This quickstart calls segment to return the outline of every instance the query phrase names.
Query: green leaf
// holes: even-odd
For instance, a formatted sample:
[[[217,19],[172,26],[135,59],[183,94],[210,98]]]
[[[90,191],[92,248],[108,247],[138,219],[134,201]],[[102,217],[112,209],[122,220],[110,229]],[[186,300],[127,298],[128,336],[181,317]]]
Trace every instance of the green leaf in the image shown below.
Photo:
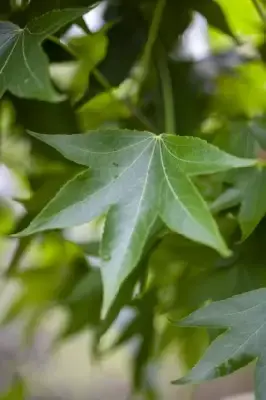
[[[190,382],[197,383],[210,379],[226,375],[247,364],[251,361],[257,358],[255,378],[256,386],[255,391],[257,400],[261,400],[265,399],[266,386],[264,373],[266,364],[265,344],[266,326],[265,312],[266,310],[266,289],[265,288],[245,293],[219,302],[215,302],[193,313],[181,323],[185,326],[206,326],[214,328],[227,328],[228,330],[217,338],[210,346],[200,361],[191,371],[188,375],[175,383],[186,383]]]
[[[232,32],[242,41],[251,41],[256,42],[263,35],[263,25],[261,17],[254,6],[253,1],[247,0],[231,0],[230,3],[226,0],[216,0],[215,3],[217,3],[226,21]],[[231,37],[221,34],[221,31],[228,35],[226,29],[221,30],[218,24],[213,24],[209,29],[211,43],[216,50],[227,49],[232,49],[232,42]],[[220,32],[215,29],[219,28]]]
[[[266,169],[263,166],[247,171],[243,174],[239,171],[232,177],[232,181],[235,186],[225,193],[220,196],[212,206],[212,210],[219,209],[221,201],[224,207],[234,205],[241,204],[240,211],[238,217],[242,233],[242,240],[246,239],[254,230],[266,213]],[[223,149],[238,156],[247,157],[256,157],[262,160],[262,165],[264,162],[265,152],[262,147],[265,145],[265,123],[264,118],[257,118],[250,121],[240,121],[229,124],[227,130],[223,131],[217,141]]]
[[[237,44],[237,40],[238,41],[234,32],[231,28],[229,23],[228,22],[225,14],[223,9],[219,3],[220,2],[209,0],[204,0],[206,1],[200,2],[196,1],[195,7],[197,11],[203,15],[206,19],[209,25],[219,30],[225,34],[231,37]]]
[[[265,88],[266,76],[266,71],[262,62],[253,62],[246,65],[241,65],[237,68],[235,68],[235,75],[223,74],[218,79],[215,100],[215,106],[221,110],[221,112],[233,117],[238,116],[254,117],[263,113],[266,109],[265,104],[266,92]]]
[[[249,172],[251,173],[245,178],[249,180],[248,181],[242,193],[242,201],[239,216],[239,221],[241,226],[242,234],[243,232],[242,238],[243,240],[249,236],[254,230],[266,213],[266,169],[262,169],[255,169]]]
[[[211,205],[211,209],[213,213],[218,213],[232,207],[237,206],[240,202],[241,201],[240,192],[237,188],[229,188],[218,197]]]
[[[216,1],[223,11],[232,29],[235,33],[245,39],[249,35],[253,35],[261,30],[262,33],[262,22],[259,14],[254,6],[252,1],[246,0],[231,0],[230,4],[225,0],[216,0]]]
[[[21,378],[19,377],[17,377],[15,381],[9,389],[5,394],[0,395],[0,400],[24,400],[26,397],[27,392],[25,384]]]
[[[71,39],[68,45],[73,52],[76,56],[79,63],[77,71],[73,79],[70,89],[71,94],[72,94],[75,101],[79,100],[87,89],[89,82],[89,75],[91,71],[95,68],[97,64],[105,58],[107,50],[108,42],[105,30],[102,30],[94,34]]]
[[[19,97],[32,98],[49,101],[58,101],[60,97],[53,88],[49,75],[48,64],[49,66],[47,57],[41,48],[41,43],[61,27],[85,13],[86,9],[70,9],[66,10],[55,10],[41,16],[29,22],[23,29],[9,21],[5,22],[0,22],[0,93],[1,97],[7,90]]]
[[[240,159],[223,152],[208,143],[196,138],[180,137],[164,134],[156,136],[148,132],[124,131],[109,130],[109,131],[93,131],[88,134],[74,135],[40,135],[32,132],[32,135],[55,148],[67,158],[75,162],[89,167],[66,183],[57,194],[21,235],[28,235],[43,230],[68,227],[86,222],[108,211],[102,243],[101,253],[103,261],[102,272],[104,288],[104,312],[108,309],[118,291],[121,284],[137,264],[150,231],[158,215],[169,228],[189,238],[214,248],[224,255],[228,255],[228,250],[203,199],[190,179],[191,176],[216,172],[234,168],[251,166],[255,164],[256,160]]]
[[[102,287],[101,278],[99,270],[90,269],[88,273],[79,280],[66,300],[63,298],[63,304],[68,312],[69,316],[68,320],[60,336],[65,339],[77,333],[86,328],[97,326],[100,321],[100,317],[102,298]]]
[[[117,92],[119,88],[115,89],[111,89],[110,91],[100,93],[94,97],[82,106],[78,111],[78,115],[80,119],[80,124],[84,130],[92,129],[96,129],[104,123],[120,119],[124,119],[130,117],[130,111],[124,101],[118,97]]]

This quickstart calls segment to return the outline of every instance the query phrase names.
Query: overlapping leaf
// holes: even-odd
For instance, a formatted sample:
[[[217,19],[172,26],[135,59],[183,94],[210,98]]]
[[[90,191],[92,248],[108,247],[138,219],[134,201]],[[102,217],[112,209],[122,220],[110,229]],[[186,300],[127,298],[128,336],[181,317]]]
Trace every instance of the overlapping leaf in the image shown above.
[[[182,325],[187,326],[204,326],[216,328],[229,328],[226,332],[218,337],[210,346],[203,357],[187,376],[175,383],[187,383],[189,382],[198,383],[202,381],[226,375],[247,364],[252,360],[257,359],[255,378],[256,384],[256,399],[261,400],[265,399],[266,387],[265,377],[266,357],[265,349],[266,327],[266,288],[245,293],[220,302],[216,302],[195,312],[183,321]]]
[[[65,10],[54,10],[30,21],[26,27],[22,29],[18,26],[8,21],[0,22],[0,97],[8,90],[18,97],[33,98],[41,100],[52,101],[58,100],[59,96],[54,89],[50,80],[48,66],[49,66],[47,57],[40,46],[44,39],[51,35],[61,27],[85,13],[85,9],[67,9]]]

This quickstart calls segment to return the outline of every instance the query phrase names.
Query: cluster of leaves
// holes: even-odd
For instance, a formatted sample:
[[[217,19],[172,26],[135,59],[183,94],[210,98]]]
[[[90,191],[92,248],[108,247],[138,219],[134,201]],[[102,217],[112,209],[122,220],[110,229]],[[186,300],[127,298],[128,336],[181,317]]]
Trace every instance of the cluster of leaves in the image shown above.
[[[141,392],[149,398],[156,398],[156,386],[151,378],[153,367],[169,349],[175,349],[185,371],[193,367],[190,373],[177,383],[194,383],[228,374],[257,358],[256,391],[257,399],[262,400],[266,391],[263,369],[265,365],[264,349],[266,281],[264,250],[266,201],[265,153],[266,149],[265,35],[266,11],[262,0],[124,0],[104,2],[103,27],[92,33],[86,22],[86,14],[99,4],[92,0],[2,0],[0,6],[0,96],[1,163],[6,165],[23,184],[24,192],[0,199],[0,230],[2,239],[14,235],[18,244],[8,266],[2,265],[2,279],[19,281],[22,289],[1,320],[4,325],[22,314],[27,321],[26,334],[32,335],[44,315],[53,307],[62,307],[69,315],[68,321],[60,336],[62,340],[85,329],[90,329],[94,336],[93,355],[99,356],[137,337],[132,377],[132,389]],[[200,61],[184,58],[185,36],[196,12],[206,19],[210,55]],[[110,348],[102,351],[102,339],[126,307],[134,311]],[[69,237],[69,228],[90,223],[99,224],[101,233],[82,242]],[[14,210],[14,203],[20,202],[26,212],[18,216]],[[22,398],[24,385],[18,383]],[[183,321],[174,326],[169,320]],[[223,328],[231,329],[221,335]]]

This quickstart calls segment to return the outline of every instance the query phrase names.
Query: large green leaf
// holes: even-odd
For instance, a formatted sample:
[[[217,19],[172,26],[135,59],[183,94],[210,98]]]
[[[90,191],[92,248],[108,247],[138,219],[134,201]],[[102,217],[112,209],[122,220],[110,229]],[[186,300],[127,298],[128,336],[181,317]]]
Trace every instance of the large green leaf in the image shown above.
[[[215,302],[193,313],[181,323],[185,326],[206,326],[216,328],[229,328],[226,332],[218,337],[210,346],[203,357],[187,376],[176,382],[179,383],[185,383],[190,382],[197,383],[206,380],[226,375],[247,364],[252,360],[257,359],[256,374],[255,373],[256,387],[256,399],[261,400],[265,399],[266,386],[265,379],[266,356],[265,353],[266,321],[265,317],[266,303],[266,288],[245,293],[220,302]]]
[[[159,215],[169,228],[193,240],[200,242],[216,249],[224,255],[228,255],[228,250],[204,201],[189,177],[195,175],[212,173],[233,168],[253,166],[256,160],[240,159],[225,153],[204,141],[196,138],[180,137],[164,134],[157,136],[147,132],[106,130],[108,131],[93,131],[88,134],[74,135],[43,135],[32,133],[32,135],[58,150],[67,158],[75,162],[89,167],[68,181],[21,235],[28,235],[40,231],[57,228],[64,228],[84,223],[108,211],[102,245],[104,296],[104,311],[108,308],[116,295],[121,284],[137,264],[150,231]]]
[[[8,21],[4,22],[0,22],[0,94],[1,96],[8,90],[18,97],[35,98],[40,100],[55,101],[60,98],[54,89],[50,80],[48,66],[48,61],[47,57],[40,46],[44,39],[51,35],[61,27],[85,13],[85,9],[69,9],[65,10],[54,10],[30,21],[26,27],[22,29],[18,26]]]

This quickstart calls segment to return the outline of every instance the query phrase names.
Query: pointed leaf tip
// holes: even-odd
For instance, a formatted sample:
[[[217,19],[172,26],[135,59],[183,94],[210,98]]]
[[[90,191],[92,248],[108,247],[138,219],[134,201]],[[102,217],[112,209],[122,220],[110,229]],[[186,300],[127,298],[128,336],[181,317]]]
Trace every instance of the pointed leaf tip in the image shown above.
[[[207,205],[189,176],[216,172],[239,167],[240,163],[250,165],[250,161],[231,156],[206,142],[196,138],[189,138],[163,134],[159,138],[148,132],[113,130],[93,131],[84,134],[68,135],[42,135],[29,131],[29,134],[51,146],[61,153],[65,158],[89,167],[64,184],[57,194],[23,232],[18,235],[23,236],[49,229],[61,229],[85,223],[100,215],[107,213],[102,244],[102,254],[109,255],[103,259],[102,278],[105,289],[102,314],[106,313],[117,294],[122,283],[137,265],[150,231],[156,219],[160,218],[171,230],[179,233],[194,241],[204,244],[218,251],[223,257],[229,257],[231,253],[220,233]]]

